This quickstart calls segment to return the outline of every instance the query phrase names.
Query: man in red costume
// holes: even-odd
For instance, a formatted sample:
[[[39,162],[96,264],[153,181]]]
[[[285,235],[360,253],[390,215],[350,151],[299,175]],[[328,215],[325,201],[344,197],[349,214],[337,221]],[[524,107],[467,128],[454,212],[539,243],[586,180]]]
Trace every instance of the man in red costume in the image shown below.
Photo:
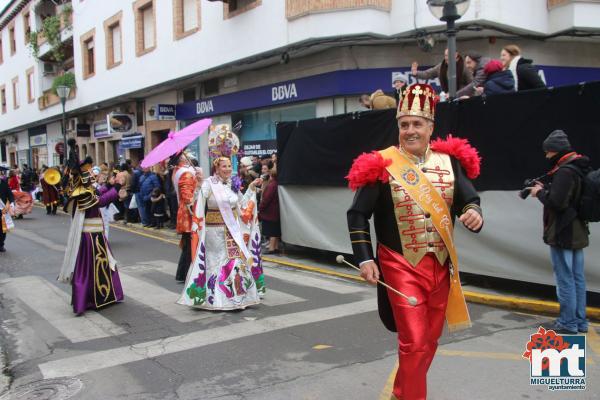
[[[355,160],[347,178],[351,188],[356,191],[353,203],[347,214],[349,230],[355,259],[360,265],[362,277],[374,285],[379,278],[408,296],[416,296],[417,304],[413,306],[404,298],[378,285],[379,314],[385,326],[398,334],[399,350],[399,366],[394,384],[393,399],[415,400],[427,398],[426,375],[435,354],[446,318],[450,331],[470,327],[470,319],[460,284],[456,251],[453,241],[453,221],[456,216],[470,231],[477,232],[482,228],[483,220],[479,197],[470,180],[479,175],[480,158],[467,141],[449,136],[447,140],[430,142],[433,126],[436,98],[433,87],[422,84],[414,84],[407,89],[397,112],[400,146],[362,155]],[[373,254],[370,233],[369,218],[373,215],[377,238],[377,260]]]
[[[196,171],[191,165],[190,161],[183,151],[171,157],[170,165],[175,165],[172,175],[173,185],[177,194],[178,205],[176,231],[182,235],[180,245],[182,250],[179,261],[175,279],[184,283],[192,260],[191,230],[192,232],[192,208],[197,184]]]

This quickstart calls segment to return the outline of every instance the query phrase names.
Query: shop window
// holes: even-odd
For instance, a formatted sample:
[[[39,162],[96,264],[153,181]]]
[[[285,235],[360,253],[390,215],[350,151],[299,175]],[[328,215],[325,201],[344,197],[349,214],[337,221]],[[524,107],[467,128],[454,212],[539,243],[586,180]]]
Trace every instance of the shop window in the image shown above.
[[[28,10],[23,16],[24,37],[24,42],[26,46],[29,42],[31,31],[30,18],[30,14]]]
[[[156,22],[155,15],[154,0],[138,0],[133,3],[135,17],[136,53],[137,56],[141,56],[152,51],[156,48]]]
[[[35,101],[34,80],[34,67],[30,67],[26,72],[27,80],[27,93],[28,103],[31,103]]]
[[[106,54],[106,64],[108,70],[121,64],[122,60],[122,33],[121,26],[122,12],[120,12],[115,15],[104,22]]]
[[[13,55],[16,53],[16,46],[15,31],[14,22],[9,28],[9,38],[10,54]]]
[[[316,118],[316,103],[306,103],[297,105],[245,112],[232,115],[232,122],[234,126],[240,122],[242,126],[240,132],[242,142],[264,140],[272,140],[276,139],[276,123],[282,121],[293,121]]]
[[[19,106],[19,98],[18,77],[16,77],[12,79],[12,83],[13,101],[13,108],[18,110]]]
[[[173,0],[174,34],[175,39],[181,39],[190,35],[198,31],[200,27],[200,0]]]
[[[4,85],[3,84],[0,88],[0,95],[1,109],[1,113],[3,114],[7,112],[7,106],[6,89]]]
[[[83,71],[83,78],[87,79],[95,75],[95,44],[94,39],[95,33],[95,29],[93,29],[82,35],[80,39],[81,45],[82,63]]]
[[[261,5],[263,0],[229,0],[224,6],[224,18],[226,19],[231,18],[244,12],[248,11]]]

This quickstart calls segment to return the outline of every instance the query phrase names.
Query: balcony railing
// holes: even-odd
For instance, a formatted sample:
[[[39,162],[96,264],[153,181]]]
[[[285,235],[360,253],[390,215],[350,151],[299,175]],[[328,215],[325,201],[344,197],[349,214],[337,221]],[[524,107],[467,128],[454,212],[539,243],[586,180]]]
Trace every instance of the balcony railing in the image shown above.
[[[63,32],[66,27],[72,27],[73,21],[73,13],[69,13],[66,18],[65,14],[60,14],[60,29],[61,33]],[[38,46],[42,46],[43,44],[47,42],[47,40],[42,30],[37,33],[37,42]]]
[[[58,104],[60,104],[60,99],[57,95],[53,93],[52,89],[47,89],[49,90],[44,91],[41,97],[38,98],[38,107],[40,111]],[[70,91],[68,98],[69,100],[76,97],[77,88],[73,87]]]

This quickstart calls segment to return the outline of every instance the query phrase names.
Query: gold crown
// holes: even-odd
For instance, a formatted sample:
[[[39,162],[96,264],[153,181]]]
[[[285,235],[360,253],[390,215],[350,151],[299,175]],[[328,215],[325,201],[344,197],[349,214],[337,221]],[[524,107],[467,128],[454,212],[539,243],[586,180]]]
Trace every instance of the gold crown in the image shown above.
[[[433,121],[435,118],[435,109],[437,101],[437,96],[435,90],[430,85],[417,83],[410,86],[406,89],[404,98],[402,100],[398,108],[396,118],[400,118],[404,116],[416,116],[425,118]]]

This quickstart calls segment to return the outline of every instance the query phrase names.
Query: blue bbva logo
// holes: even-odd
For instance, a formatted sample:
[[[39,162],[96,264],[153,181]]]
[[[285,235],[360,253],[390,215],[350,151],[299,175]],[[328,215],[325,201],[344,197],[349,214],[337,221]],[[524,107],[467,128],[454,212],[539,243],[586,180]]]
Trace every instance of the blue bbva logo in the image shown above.
[[[526,350],[522,356],[530,360],[530,385],[547,385],[549,390],[584,390],[586,385],[586,337],[582,335],[560,335],[551,330],[546,330],[541,326],[536,334],[530,335],[530,340],[526,345]]]

